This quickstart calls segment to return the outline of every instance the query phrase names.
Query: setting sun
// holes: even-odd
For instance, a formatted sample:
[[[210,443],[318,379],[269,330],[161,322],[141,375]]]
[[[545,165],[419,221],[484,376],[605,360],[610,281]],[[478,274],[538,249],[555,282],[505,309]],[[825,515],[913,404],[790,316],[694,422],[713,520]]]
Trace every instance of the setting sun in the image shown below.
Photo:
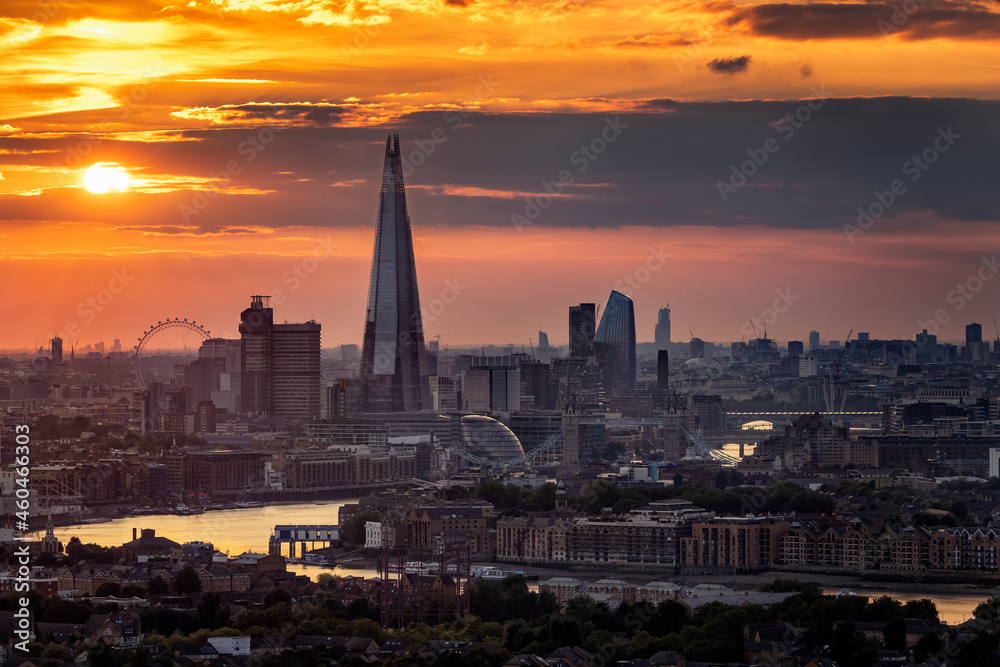
[[[129,178],[124,168],[116,163],[96,163],[87,169],[84,176],[84,184],[87,190],[92,193],[106,193],[112,190],[125,191],[129,183]]]

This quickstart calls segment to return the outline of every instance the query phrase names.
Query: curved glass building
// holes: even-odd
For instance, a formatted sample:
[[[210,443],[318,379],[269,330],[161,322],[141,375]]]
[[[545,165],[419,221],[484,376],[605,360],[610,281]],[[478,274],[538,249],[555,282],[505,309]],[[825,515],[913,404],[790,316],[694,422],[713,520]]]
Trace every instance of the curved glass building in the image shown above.
[[[461,429],[462,439],[471,454],[494,462],[510,460],[519,457],[524,454],[521,444],[511,430],[502,423],[489,417],[480,415],[466,415],[461,417]]]
[[[594,337],[594,347],[602,373],[606,395],[611,396],[613,389],[633,390],[635,386],[637,368],[636,363],[636,341],[634,307],[632,299],[614,289],[611,293]]]

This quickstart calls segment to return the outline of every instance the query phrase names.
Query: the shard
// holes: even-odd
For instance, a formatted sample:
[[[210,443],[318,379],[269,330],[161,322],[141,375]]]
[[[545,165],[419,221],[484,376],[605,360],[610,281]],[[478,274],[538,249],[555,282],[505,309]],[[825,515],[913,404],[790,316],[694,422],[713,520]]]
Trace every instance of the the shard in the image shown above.
[[[384,412],[417,411],[430,407],[430,395],[410,221],[407,211],[399,139],[397,134],[387,139],[379,202],[360,372],[362,385],[362,409],[369,412]]]

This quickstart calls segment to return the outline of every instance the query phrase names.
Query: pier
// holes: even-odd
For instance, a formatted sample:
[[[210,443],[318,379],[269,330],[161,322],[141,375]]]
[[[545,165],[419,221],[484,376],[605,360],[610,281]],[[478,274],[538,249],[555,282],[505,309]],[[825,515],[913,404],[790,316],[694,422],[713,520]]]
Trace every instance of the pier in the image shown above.
[[[269,541],[269,555],[282,555],[283,545],[288,543],[288,559],[296,559],[296,544],[302,544],[300,553],[304,556],[306,552],[315,549],[318,542],[323,549],[340,542],[340,529],[338,525],[325,524],[327,525],[276,525]]]

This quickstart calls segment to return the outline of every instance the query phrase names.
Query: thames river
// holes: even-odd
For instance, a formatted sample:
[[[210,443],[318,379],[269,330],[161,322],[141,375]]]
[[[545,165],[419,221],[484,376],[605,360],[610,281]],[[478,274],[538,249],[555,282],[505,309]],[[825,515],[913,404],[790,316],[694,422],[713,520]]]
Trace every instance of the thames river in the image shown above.
[[[75,535],[84,543],[95,543],[105,546],[119,546],[131,540],[133,528],[137,531],[144,528],[155,529],[156,534],[181,543],[198,540],[210,542],[220,551],[234,557],[246,551],[267,553],[269,538],[275,525],[337,524],[339,507],[358,500],[350,499],[329,502],[283,505],[216,511],[191,516],[157,515],[129,517],[103,523],[66,526],[55,529],[56,536],[65,544]],[[894,590],[855,588],[849,580],[843,586],[858,594],[873,597],[889,595],[902,601],[926,597],[935,601],[942,622],[954,624],[968,620],[979,603],[995,593],[991,590],[963,593],[952,590],[936,590],[932,587],[922,588],[914,583],[912,591],[901,585],[893,585]],[[379,576],[374,568],[342,565],[331,568],[289,563],[288,570],[314,577],[323,572],[371,577]],[[600,578],[599,572],[574,572],[570,576],[586,580]],[[556,570],[540,571],[543,578],[567,574]],[[834,593],[842,589],[826,585],[825,592]]]

